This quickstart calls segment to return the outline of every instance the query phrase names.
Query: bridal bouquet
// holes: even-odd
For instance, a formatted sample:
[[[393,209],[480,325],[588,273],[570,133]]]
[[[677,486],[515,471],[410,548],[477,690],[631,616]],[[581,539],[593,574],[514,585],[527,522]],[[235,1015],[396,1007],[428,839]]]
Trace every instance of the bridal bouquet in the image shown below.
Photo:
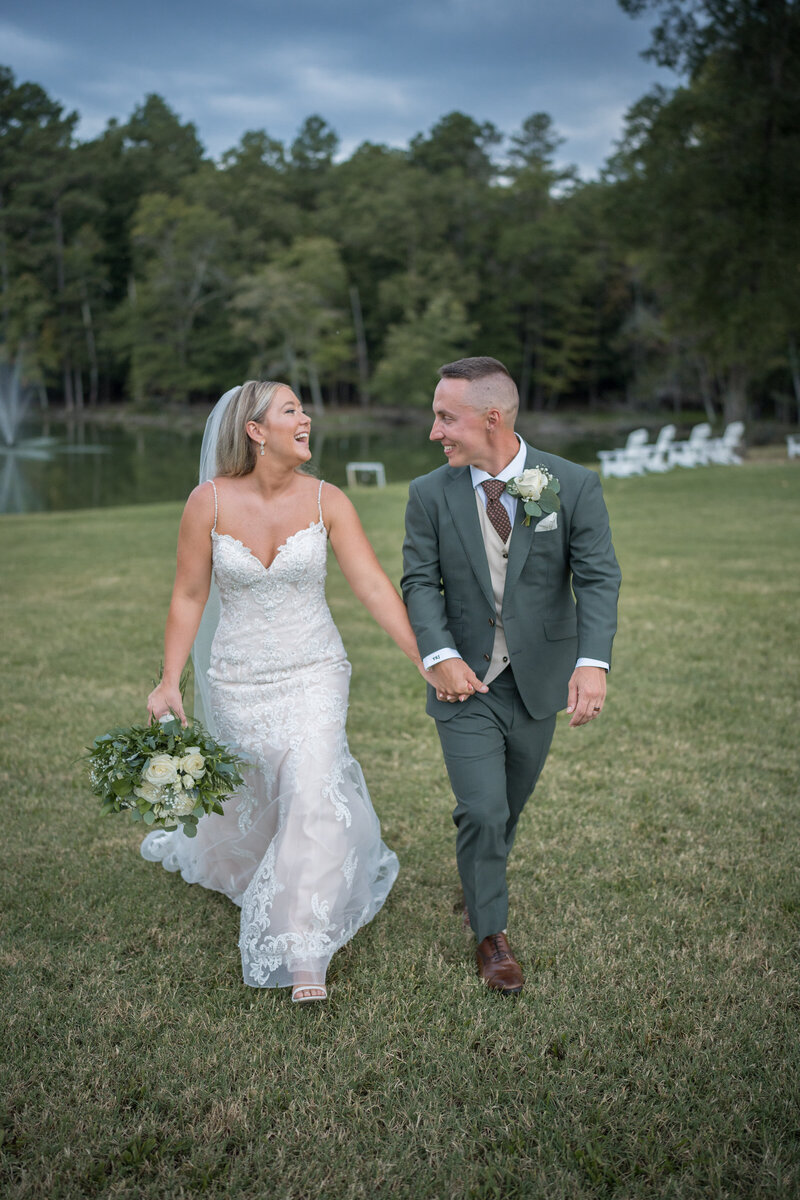
[[[149,828],[176,829],[180,823],[186,836],[195,837],[199,817],[213,812],[223,814],[222,802],[243,783],[239,770],[243,761],[212,738],[199,722],[190,722],[185,729],[176,717],[153,721],[149,725],[113,729],[97,738],[88,754],[92,792],[101,799],[101,815],[128,810],[135,821],[141,821]]]

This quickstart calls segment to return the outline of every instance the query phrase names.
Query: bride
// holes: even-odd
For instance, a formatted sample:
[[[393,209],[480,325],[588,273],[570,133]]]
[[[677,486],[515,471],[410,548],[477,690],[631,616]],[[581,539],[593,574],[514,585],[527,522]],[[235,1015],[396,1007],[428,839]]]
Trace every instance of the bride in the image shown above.
[[[350,501],[339,489],[301,472],[309,457],[310,420],[293,391],[280,383],[250,381],[224,394],[208,420],[201,459],[201,483],[189,496],[180,525],[175,583],[166,625],[163,678],[147,699],[148,712],[157,718],[174,711],[185,722],[178,681],[193,644],[196,685],[195,713],[217,737],[246,759],[245,787],[225,804],[225,814],[202,817],[193,839],[178,831],[152,831],[142,843],[142,855],[193,882],[222,892],[241,908],[240,946],[245,983],[259,987],[292,986],[292,1001],[325,1000],[327,967],[333,954],[379,911],[398,873],[397,857],[383,843],[361,769],[349,750],[345,732],[350,666],[324,596],[328,540],[356,597],[424,675],[416,642],[401,599],[380,566]]]

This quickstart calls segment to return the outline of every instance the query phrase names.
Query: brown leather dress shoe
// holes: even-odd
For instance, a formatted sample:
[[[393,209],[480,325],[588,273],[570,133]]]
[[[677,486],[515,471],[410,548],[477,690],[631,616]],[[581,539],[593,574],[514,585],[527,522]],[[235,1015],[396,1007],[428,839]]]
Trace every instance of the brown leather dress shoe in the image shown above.
[[[524,981],[520,966],[511,953],[506,937],[503,933],[497,933],[482,940],[477,947],[477,957],[478,973],[488,987],[503,994],[510,995],[518,994],[522,990]]]

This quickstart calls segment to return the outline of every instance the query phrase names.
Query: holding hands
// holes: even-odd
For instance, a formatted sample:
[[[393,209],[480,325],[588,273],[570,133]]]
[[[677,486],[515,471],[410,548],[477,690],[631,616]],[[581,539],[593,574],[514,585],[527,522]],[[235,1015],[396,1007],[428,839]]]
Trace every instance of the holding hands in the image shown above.
[[[462,658],[449,658],[438,663],[427,672],[426,678],[435,688],[438,701],[463,702],[476,692],[485,693],[489,691],[488,686],[481,681]]]
[[[606,694],[606,672],[602,667],[582,666],[575,669],[569,683],[567,712],[571,714],[570,727],[578,727],[594,719],[601,714]],[[490,689],[475,674],[462,658],[449,658],[431,667],[429,671],[421,671],[425,679],[435,687],[438,700],[452,703],[464,701],[477,692],[486,694]]]

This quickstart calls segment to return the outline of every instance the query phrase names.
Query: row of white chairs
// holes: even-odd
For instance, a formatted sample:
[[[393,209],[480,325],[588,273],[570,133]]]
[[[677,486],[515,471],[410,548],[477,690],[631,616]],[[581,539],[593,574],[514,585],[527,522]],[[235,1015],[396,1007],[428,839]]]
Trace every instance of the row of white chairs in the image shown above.
[[[713,438],[711,425],[705,422],[695,425],[686,441],[675,441],[675,425],[669,424],[661,428],[654,443],[648,443],[648,432],[645,428],[632,430],[624,447],[598,452],[603,476],[616,476],[622,478],[654,472],[665,472],[677,466],[689,468],[711,464],[734,465],[743,462],[737,451],[744,436],[744,422],[737,421],[729,424],[721,437]]]

